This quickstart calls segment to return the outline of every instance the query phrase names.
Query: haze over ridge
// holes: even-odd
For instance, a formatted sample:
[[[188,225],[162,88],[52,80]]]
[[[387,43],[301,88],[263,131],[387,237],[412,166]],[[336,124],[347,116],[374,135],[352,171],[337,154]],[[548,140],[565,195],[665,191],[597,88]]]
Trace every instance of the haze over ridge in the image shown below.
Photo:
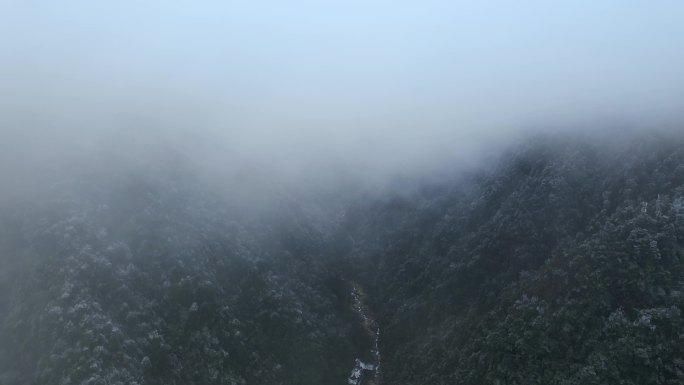
[[[650,4],[635,1],[577,2],[550,5],[536,0],[516,4],[500,1],[472,4],[437,1],[421,2],[332,3],[263,1],[246,4],[231,2],[90,2],[76,0],[58,3],[5,1],[0,6],[0,133],[5,166],[22,159],[27,170],[83,153],[100,155],[107,151],[134,164],[144,164],[148,155],[169,150],[199,161],[247,171],[260,170],[295,179],[312,173],[327,174],[352,170],[374,179],[399,172],[416,173],[437,168],[446,160],[466,162],[528,130],[547,131],[619,125],[649,128],[680,123],[684,84],[684,55],[683,5],[675,0]]]

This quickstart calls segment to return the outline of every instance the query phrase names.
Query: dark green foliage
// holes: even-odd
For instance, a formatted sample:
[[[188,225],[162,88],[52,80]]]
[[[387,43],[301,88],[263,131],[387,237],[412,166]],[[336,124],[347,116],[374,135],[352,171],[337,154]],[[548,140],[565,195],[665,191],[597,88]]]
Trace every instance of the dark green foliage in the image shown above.
[[[409,197],[389,197],[360,205],[348,217],[347,228],[354,243],[348,258],[365,271],[373,269],[374,275],[364,275],[384,327],[383,344],[386,383],[417,384],[649,384],[684,383],[684,321],[682,317],[684,281],[684,142],[652,137],[610,146],[579,141],[541,140],[503,158],[497,170],[424,191]]]
[[[348,336],[352,326],[345,318],[344,296],[331,288],[339,279],[322,265],[320,235],[309,222],[290,213],[268,212],[252,218],[215,197],[203,195],[199,187],[187,188],[191,183],[169,181],[152,184],[135,178],[122,181],[121,187],[105,181],[56,191],[53,200],[32,206],[7,209],[3,219],[3,267],[12,268],[15,274],[2,277],[1,316],[0,384],[311,384],[332,383],[347,376],[354,352]]]
[[[612,143],[564,139],[539,139],[502,157],[499,165],[481,172],[396,193],[327,200],[321,197],[296,200],[284,193],[266,207],[241,208],[241,199],[224,196],[182,173],[166,179],[135,176],[81,179],[54,186],[46,201],[0,208],[0,384],[344,384],[355,358],[369,351],[369,339],[350,308],[348,278],[363,284],[369,305],[380,326],[383,384],[684,384],[684,143],[677,137],[644,136]]]

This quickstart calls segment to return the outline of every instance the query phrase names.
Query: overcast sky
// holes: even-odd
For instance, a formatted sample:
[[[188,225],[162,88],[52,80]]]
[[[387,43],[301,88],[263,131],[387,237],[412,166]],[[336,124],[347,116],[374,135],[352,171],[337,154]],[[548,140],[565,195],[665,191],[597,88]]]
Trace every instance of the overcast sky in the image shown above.
[[[173,146],[218,146],[245,163],[301,170],[319,163],[339,163],[345,166],[394,172],[429,165],[454,154],[469,154],[530,127],[554,129],[598,121],[644,124],[672,121],[681,115],[684,93],[684,2],[676,0],[460,1],[185,1],[0,0],[0,129],[6,152],[57,154],[115,139],[120,132],[136,133],[128,143],[152,137]]]

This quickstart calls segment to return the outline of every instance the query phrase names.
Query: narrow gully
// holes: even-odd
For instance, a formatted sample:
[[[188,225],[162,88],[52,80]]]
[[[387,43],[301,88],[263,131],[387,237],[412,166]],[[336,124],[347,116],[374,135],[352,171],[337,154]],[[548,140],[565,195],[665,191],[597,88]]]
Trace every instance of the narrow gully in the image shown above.
[[[363,328],[372,342],[370,353],[371,358],[369,362],[365,362],[359,358],[356,358],[354,367],[347,381],[349,385],[380,385],[381,373],[380,367],[381,357],[379,347],[380,329],[379,325],[369,312],[365,302],[366,297],[362,288],[359,284],[352,282],[352,290],[351,294],[353,311],[358,315]]]

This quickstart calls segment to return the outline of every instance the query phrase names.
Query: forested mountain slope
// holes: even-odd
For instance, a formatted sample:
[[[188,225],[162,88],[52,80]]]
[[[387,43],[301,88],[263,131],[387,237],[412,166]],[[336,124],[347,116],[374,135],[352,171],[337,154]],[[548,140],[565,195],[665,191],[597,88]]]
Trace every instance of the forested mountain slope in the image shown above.
[[[370,315],[380,349],[381,384],[684,384],[684,142],[680,136],[641,135],[613,141],[592,137],[536,138],[503,154],[495,164],[435,182],[402,182],[402,188],[353,195],[342,186],[336,195],[301,194],[276,189],[255,198],[260,189],[242,185],[247,194],[233,196],[191,172],[91,174],[56,182],[36,197],[0,205],[0,384],[345,384],[356,358],[375,350],[352,305],[351,283],[364,290],[363,313]]]
[[[279,202],[277,210],[247,210],[207,192],[206,186],[191,178],[146,178],[129,176],[113,181],[94,176],[52,187],[49,200],[2,208],[2,265],[0,384],[310,384],[333,383],[346,377],[355,354],[349,337],[353,323],[347,320],[346,293],[339,279],[322,264],[323,237],[303,210],[287,201]]]
[[[499,166],[488,172],[430,186],[410,195],[392,194],[359,204],[349,212],[337,245],[367,285],[383,329],[384,378],[387,384],[684,384],[684,323],[681,312],[684,301],[684,144],[679,138],[648,136],[609,145],[584,139],[539,139],[503,157]]]

